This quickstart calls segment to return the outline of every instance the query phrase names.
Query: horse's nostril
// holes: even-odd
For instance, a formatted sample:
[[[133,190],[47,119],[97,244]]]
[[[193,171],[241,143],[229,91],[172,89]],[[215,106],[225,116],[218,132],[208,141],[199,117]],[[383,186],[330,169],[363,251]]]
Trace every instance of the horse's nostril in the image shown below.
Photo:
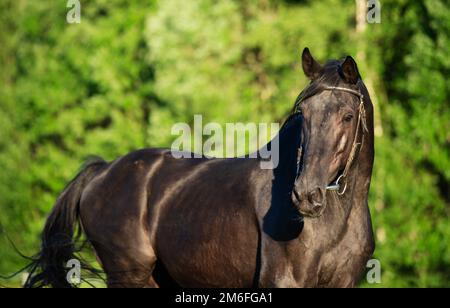
[[[301,198],[297,191],[294,189],[293,192],[292,197],[296,199],[297,201],[301,202],[302,199]]]
[[[322,205],[317,205],[313,207],[313,212],[317,214],[320,213],[322,209]]]
[[[308,194],[308,200],[313,204],[317,205],[321,205],[323,202],[323,194],[322,189],[321,189],[317,187]]]

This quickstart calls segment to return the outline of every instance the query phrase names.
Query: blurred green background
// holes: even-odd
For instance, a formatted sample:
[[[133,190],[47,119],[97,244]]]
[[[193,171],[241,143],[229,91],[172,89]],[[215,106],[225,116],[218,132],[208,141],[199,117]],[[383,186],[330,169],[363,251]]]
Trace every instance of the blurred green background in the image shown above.
[[[382,287],[450,287],[450,113],[449,102],[450,82],[450,9],[445,0],[381,0],[381,24],[365,23],[366,0],[268,1],[194,0],[135,1],[115,0],[81,1],[81,24],[68,24],[66,1],[1,0],[0,7],[0,274],[10,274],[25,264],[6,239],[6,233],[23,253],[33,255],[39,247],[39,235],[46,217],[58,195],[89,154],[97,154],[110,161],[132,150],[145,147],[169,147],[174,137],[169,133],[173,124],[180,121],[191,123],[194,114],[202,114],[205,122],[281,122],[287,115],[297,95],[307,84],[300,65],[301,50],[308,46],[319,61],[351,55],[356,59],[375,106],[376,158],[370,197],[370,203],[377,246],[375,254],[382,266]]]

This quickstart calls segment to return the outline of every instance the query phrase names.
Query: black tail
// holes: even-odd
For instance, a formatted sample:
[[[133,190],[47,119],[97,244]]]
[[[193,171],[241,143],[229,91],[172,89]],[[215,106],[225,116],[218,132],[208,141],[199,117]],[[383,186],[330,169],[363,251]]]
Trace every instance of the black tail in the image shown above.
[[[95,175],[108,164],[103,160],[98,158],[86,164],[82,170],[67,186],[57,200],[52,211],[47,220],[42,235],[42,242],[40,251],[28,267],[29,275],[23,287],[27,288],[51,286],[57,288],[71,288],[72,286],[67,277],[67,270],[66,265],[68,261],[75,258],[76,246],[74,237],[79,238],[81,234],[81,227],[75,235],[75,231],[79,225],[79,204],[82,192]]]

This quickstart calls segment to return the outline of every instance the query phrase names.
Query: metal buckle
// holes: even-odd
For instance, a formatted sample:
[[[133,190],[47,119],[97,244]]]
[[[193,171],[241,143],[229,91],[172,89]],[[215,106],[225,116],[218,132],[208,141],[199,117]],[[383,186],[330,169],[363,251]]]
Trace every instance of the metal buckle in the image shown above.
[[[339,182],[343,176],[343,174],[339,176],[335,183],[330,185],[326,187],[327,190],[336,191],[338,191],[340,189],[340,185]]]
[[[344,187],[342,191],[340,191],[341,186],[340,183],[341,180],[344,176],[344,174],[343,174],[339,176],[335,183],[327,186],[326,189],[332,191],[336,191],[338,195],[342,196],[345,192],[347,187],[347,185],[346,181]]]

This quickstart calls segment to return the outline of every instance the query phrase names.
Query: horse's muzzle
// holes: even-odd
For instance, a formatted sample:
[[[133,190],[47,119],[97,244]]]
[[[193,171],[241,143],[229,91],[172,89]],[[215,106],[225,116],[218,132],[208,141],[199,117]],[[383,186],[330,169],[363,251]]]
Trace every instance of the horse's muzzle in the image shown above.
[[[291,197],[293,203],[298,209],[301,214],[306,217],[316,218],[322,215],[326,207],[326,203],[325,190],[318,187],[306,193],[299,193],[294,187]]]

